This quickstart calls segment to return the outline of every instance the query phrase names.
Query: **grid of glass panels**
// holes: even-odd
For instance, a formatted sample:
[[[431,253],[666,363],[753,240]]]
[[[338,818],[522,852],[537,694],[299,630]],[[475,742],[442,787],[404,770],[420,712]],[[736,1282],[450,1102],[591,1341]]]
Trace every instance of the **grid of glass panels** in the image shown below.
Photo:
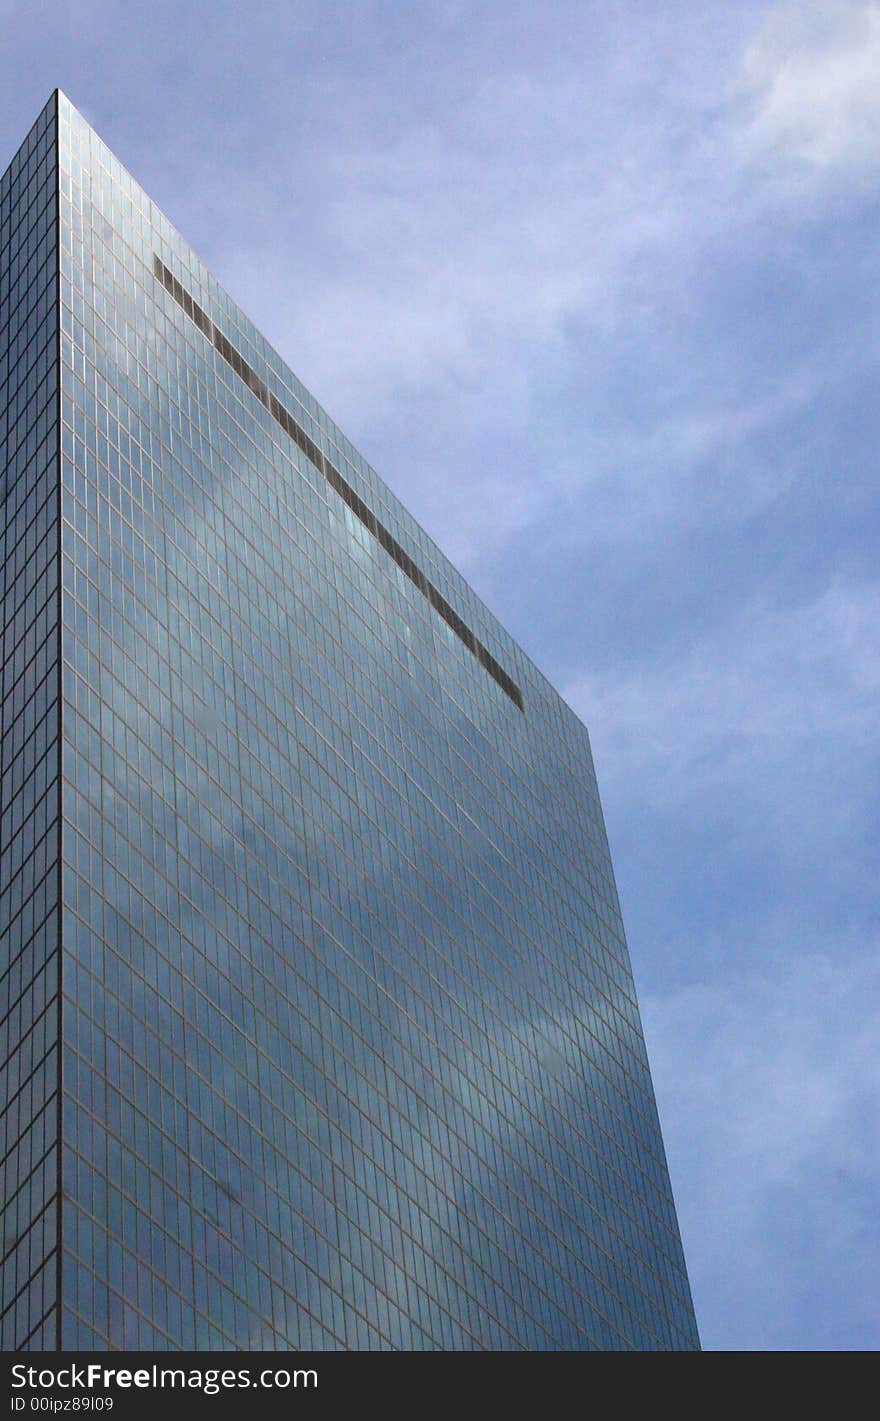
[[[57,1328],[58,1018],[58,846],[59,788],[58,707],[58,528],[56,254],[57,175],[54,98],[47,106],[0,181],[0,737],[0,1183],[2,1282],[0,1349],[54,1348]]]
[[[64,860],[64,1346],[85,1348],[693,1348],[697,1337],[586,731],[65,99],[60,99]],[[158,257],[518,685],[525,699],[518,709],[155,276]]]

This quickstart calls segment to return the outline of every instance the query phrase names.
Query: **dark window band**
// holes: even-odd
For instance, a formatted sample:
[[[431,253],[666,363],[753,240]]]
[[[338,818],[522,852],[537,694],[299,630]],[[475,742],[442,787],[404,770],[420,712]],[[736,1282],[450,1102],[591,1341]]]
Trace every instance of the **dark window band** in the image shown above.
[[[517,685],[387,530],[292,415],[267,388],[265,384],[156,254],[154,258],[155,276],[211,342],[222,357],[257,397],[281,427],[302,451],[392,558],[518,708],[524,710],[523,696]]]

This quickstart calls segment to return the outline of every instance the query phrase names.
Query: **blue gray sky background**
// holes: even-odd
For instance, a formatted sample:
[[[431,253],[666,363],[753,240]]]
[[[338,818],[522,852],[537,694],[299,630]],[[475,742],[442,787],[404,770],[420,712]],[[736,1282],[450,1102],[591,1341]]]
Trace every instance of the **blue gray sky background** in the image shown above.
[[[591,732],[702,1336],[707,1348],[877,1347],[880,1342],[880,1114],[877,878],[880,666],[878,477],[880,312],[880,4],[703,0],[529,3],[333,1],[0,3],[0,160],[4,165],[56,84],[68,94],[582,716]]]

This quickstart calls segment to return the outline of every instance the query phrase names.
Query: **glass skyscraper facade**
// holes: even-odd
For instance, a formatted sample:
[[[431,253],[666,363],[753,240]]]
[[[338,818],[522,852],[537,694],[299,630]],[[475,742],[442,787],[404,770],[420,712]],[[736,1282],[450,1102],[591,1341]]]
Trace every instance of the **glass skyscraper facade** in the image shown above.
[[[55,94],[0,183],[0,547],[3,559],[0,943],[3,1085],[3,1347],[81,1349],[692,1349],[698,1339],[586,729],[61,93]]]

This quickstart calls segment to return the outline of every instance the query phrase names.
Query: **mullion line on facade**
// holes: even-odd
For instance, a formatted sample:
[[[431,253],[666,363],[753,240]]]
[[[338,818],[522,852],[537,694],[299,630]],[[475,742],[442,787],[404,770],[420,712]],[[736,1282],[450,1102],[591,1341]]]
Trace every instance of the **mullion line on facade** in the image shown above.
[[[10,1246],[0,1260],[0,1267],[4,1266],[34,1227],[38,1224],[49,1209],[56,1201],[57,1196],[53,1194],[43,1203],[37,1214],[33,1216],[26,1228]],[[43,1266],[42,1261],[28,1279],[29,1283],[37,1271]],[[49,1255],[48,1254],[44,1256],[44,1261]]]
[[[291,1121],[291,1117],[288,1116],[284,1110],[284,1108],[279,1106],[279,1104],[275,1103],[274,1102],[273,1107],[277,1109],[282,1116],[291,1122],[289,1123],[293,1123],[293,1121]],[[313,1103],[315,1107],[319,1109],[317,1110],[321,1110],[321,1114],[326,1114],[321,1108],[320,1106],[317,1106],[317,1103]],[[199,990],[195,983],[192,983],[196,990]],[[355,1110],[356,1110],[360,1111],[360,1107],[355,1106]],[[211,1128],[209,1127],[205,1127],[208,1128],[209,1132],[213,1134],[213,1131],[209,1129]],[[352,1137],[350,1137],[354,1145],[356,1143],[355,1142]],[[316,1147],[320,1149],[320,1145],[317,1145],[317,1141],[316,1143]],[[198,1030],[198,1027],[194,1027],[192,1028]],[[272,1100],[269,1100],[269,1103],[272,1104]],[[351,1101],[351,1104],[354,1104],[354,1101]],[[111,995],[115,995],[115,993],[111,993]],[[277,1066],[273,1068],[277,1070]],[[199,1034],[203,1034],[201,1033],[199,1032]],[[236,1109],[236,1113],[237,1115],[237,1111]],[[375,1124],[374,1122],[374,1126],[375,1128]],[[410,1202],[414,1202],[416,1201],[412,1201]],[[231,1107],[234,1108],[236,1107]],[[268,1137],[263,1137],[266,1138]],[[243,1157],[238,1157],[241,1158]],[[332,1162],[334,1161],[329,1161]]]
[[[434,1010],[434,1008],[430,1006],[432,1005],[426,1000],[428,999],[423,999],[429,1007],[430,1009]],[[632,1161],[633,1164],[638,1168],[640,1167],[636,1161]],[[650,1209],[651,1207],[646,1198],[644,1201],[647,1205]],[[546,1093],[544,1098],[548,1100],[548,1103],[552,1103],[549,1099],[549,1097],[546,1097]],[[131,806],[136,809],[137,809],[137,806],[133,805]],[[511,1065],[515,1065],[515,1063],[511,1061]],[[574,1100],[574,1098],[575,1097],[571,1096],[572,1100]],[[522,1043],[524,1047],[525,1047],[525,1043]],[[251,891],[255,891],[252,889],[248,890]],[[570,1092],[568,1092],[566,1093],[570,1095]],[[476,1025],[475,1021],[473,1024]],[[453,1030],[456,1028],[452,1027]],[[457,970],[455,969],[453,968],[453,970]],[[543,1090],[542,1093],[543,1094],[544,1094]],[[597,1183],[600,1181],[596,1181]],[[312,817],[310,816],[309,816],[310,818]],[[623,1152],[626,1153],[626,1151]],[[451,1027],[451,1022],[450,1025]]]
[[[22,1351],[28,1350],[28,1343],[40,1330],[44,1326],[55,1310],[57,1305],[56,1303],[52,1303],[39,1320],[32,1328],[25,1338],[20,1341],[17,1345],[17,1350]]]
[[[0,1161],[0,1169],[4,1169],[8,1162],[21,1147],[31,1133],[36,1130],[39,1121],[45,1139],[45,1133],[46,1119],[41,1119],[53,1104],[57,1103],[57,1092],[53,1089],[52,1093],[48,1096],[22,1127],[14,1141],[8,1148]],[[54,1140],[43,1150],[42,1160],[54,1144]],[[33,1142],[29,1142],[28,1148],[31,1152]]]
[[[523,696],[520,696],[519,688],[516,688],[515,684],[510,680],[509,676],[506,676],[506,672],[503,672],[502,669],[495,660],[495,658],[491,657],[488,651],[485,650],[487,649],[480,644],[479,643],[479,647],[471,647],[473,654],[481,660],[483,665],[488,670],[490,675],[498,681],[498,676],[495,675],[495,671],[492,670],[493,666],[498,666],[498,671],[502,674],[502,678],[505,678],[509,683],[510,688],[512,688],[512,692],[507,686],[503,685],[503,682],[499,682],[499,685],[502,685],[502,689],[506,689],[506,691],[519,707],[520,711],[522,711],[522,705],[516,699],[519,695],[521,700]],[[314,448],[314,453],[322,460],[327,457],[322,454],[320,449],[317,449],[317,446],[314,446],[314,442],[309,440],[308,436],[304,435],[304,439],[308,439],[308,445],[310,448]],[[435,594],[437,599],[438,597],[442,604],[442,608],[449,607],[444,597],[436,591],[436,588],[432,588]],[[455,626],[456,622],[461,622],[462,626],[461,618],[456,618],[456,614],[452,614],[452,619],[451,624],[455,632]],[[307,458],[312,458],[307,448],[304,448],[303,443],[300,442],[299,445],[301,450],[306,454]],[[353,495],[354,499],[359,503],[363,504],[363,500],[358,499],[357,495],[354,495],[354,490],[350,490]],[[311,460],[314,464],[318,470],[318,472],[321,472],[321,467],[320,463],[314,463],[314,460]],[[239,374],[239,378],[242,378],[243,384],[247,384],[245,377],[236,371],[236,374]],[[391,538],[391,543],[394,544],[396,550],[398,546],[397,541]],[[445,620],[449,620],[449,618],[446,618],[445,610],[441,610],[441,615],[444,615]],[[423,587],[422,589],[427,600],[431,600],[426,593]],[[258,391],[253,391],[257,396],[257,398],[260,398]],[[464,644],[469,645],[466,639]],[[398,560],[398,566],[403,566],[400,564]],[[221,350],[219,354],[224,354]],[[452,612],[452,607],[448,610]],[[224,356],[225,360],[227,359],[226,355]],[[388,537],[391,537],[391,534],[388,534]],[[459,632],[456,632],[456,635],[459,635]],[[337,489],[337,493],[341,491]],[[249,385],[249,388],[254,388]],[[349,487],[346,484],[345,487]],[[365,522],[362,519],[361,522]],[[481,651],[484,655],[481,655]],[[337,485],[332,485],[335,487]],[[336,470],[333,471],[336,473]],[[488,658],[488,661],[485,659]],[[402,555],[402,549],[401,552]],[[183,303],[178,303],[181,304]],[[280,404],[279,407],[280,409]],[[277,415],[276,418],[277,420]],[[387,549],[388,551],[388,546]],[[407,560],[410,561],[412,560]]]
[[[0,1314],[0,1326],[19,1300],[52,1261],[57,1251],[57,1242],[43,1257],[39,1264],[35,1267],[27,1280],[16,1292],[13,1298],[5,1306]]]
[[[37,982],[50,963],[53,954],[46,958],[13,1003],[9,1007],[0,1020],[0,1032],[4,1027],[7,1020],[17,1008],[21,1005],[28,993],[32,991]],[[0,1112],[0,1120],[11,1102],[12,1097],[8,1099],[6,1104]]]
[[[429,1007],[429,1008],[433,1010],[435,1008],[430,1007],[430,1003],[426,1000],[428,999],[423,999]],[[632,1161],[633,1164],[636,1164],[637,1169],[639,1167],[637,1163],[635,1161]],[[137,809],[137,806],[133,805],[131,806],[136,809]],[[512,1065],[515,1065],[515,1063],[511,1062]],[[553,1102],[549,1102],[549,1098],[547,1103],[551,1103]],[[643,1201],[647,1204],[647,1200]],[[255,891],[252,889],[248,890],[251,891]],[[648,1205],[649,1208],[652,1208],[650,1207],[652,1206]],[[452,1027],[453,1030],[456,1028]],[[596,1181],[597,1183],[600,1181]],[[547,1098],[546,1095],[545,1098]],[[450,1025],[451,1027],[451,1022]],[[633,1222],[635,1222],[634,1220]],[[523,1044],[524,1046],[524,1043]],[[572,1098],[573,1100],[573,1097]],[[625,1154],[625,1151],[624,1152]]]
[[[32,1167],[30,1171],[17,1187],[13,1193],[7,1197],[0,1212],[0,1220],[7,1213],[24,1190],[28,1189],[38,1172],[49,1162],[54,1150],[59,1147],[54,1139],[46,1148],[43,1154]],[[47,1196],[47,1202],[56,1197],[55,1190]]]
[[[265,533],[265,528],[261,529],[261,531],[264,535]],[[325,500],[324,505],[324,507],[328,507]],[[447,694],[448,692],[448,687],[447,689]],[[318,492],[316,489],[315,492]]]
[[[613,1258],[608,1254],[607,1253],[597,1241],[596,1245],[600,1250],[601,1251],[606,1254],[606,1255],[612,1263],[612,1267],[619,1268],[623,1265],[619,1264],[615,1264]],[[649,1271],[653,1271],[650,1267],[643,1255],[639,1254],[638,1254],[637,1250],[633,1249],[634,1254],[640,1258],[641,1258],[642,1264],[643,1266],[648,1267]],[[350,1061],[349,1058],[345,1057],[345,1058],[348,1062],[358,1074],[362,1074],[361,1073],[359,1069],[355,1063]],[[464,1144],[466,1149],[469,1150],[472,1148],[468,1142],[466,1141],[460,1140],[461,1143]],[[563,1247],[565,1247],[568,1252],[572,1252],[569,1246],[565,1244],[564,1240],[560,1240],[561,1244],[562,1243]],[[212,1004],[214,1008],[214,1010],[217,1010],[221,1015],[225,1015],[224,1013],[220,1012],[220,1009],[214,1004]],[[560,1274],[564,1281],[569,1282],[571,1280],[567,1280],[564,1274]],[[198,991],[200,990],[197,985],[197,984],[193,983],[193,987],[194,985],[196,989]],[[526,1205],[527,1208],[529,1212],[535,1212],[531,1210],[530,1210],[528,1205]],[[632,1282],[636,1281],[631,1277],[633,1276],[629,1275]],[[629,1248],[632,1248],[632,1245],[625,1245]],[[422,1102],[426,1105],[427,1105],[427,1102]],[[409,1118],[405,1116],[403,1118],[407,1119]],[[599,1182],[597,1179],[596,1183],[598,1184]],[[640,1289],[639,1287],[639,1291],[642,1291],[641,1287]],[[645,1294],[643,1294],[647,1297],[649,1295]],[[532,1279],[533,1283],[536,1280]],[[371,1011],[369,1015],[372,1015]],[[286,1113],[282,1111],[282,1114]],[[637,1283],[636,1286],[640,1286]],[[403,1010],[402,1006],[400,1009]],[[240,1026],[238,1029],[241,1030]],[[494,1206],[489,1205],[493,1208]],[[366,1009],[369,1011],[369,1008]],[[557,1234],[557,1238],[559,1237]],[[324,1000],[323,997],[322,1000]],[[412,1020],[411,1017],[410,1020]],[[397,1074],[396,1071],[395,1074]],[[373,1122],[376,1123],[378,1122]],[[600,1187],[601,1189],[601,1184]],[[525,1201],[520,1201],[523,1202]],[[557,1271],[559,1270],[554,1270]]]
[[[26,1088],[37,1072],[46,1062],[53,1049],[55,1049],[55,1043],[51,1043],[47,1048],[45,1053],[35,1065],[27,1077],[10,1096],[6,1097],[6,1102],[0,1115],[1,1121],[14,1104],[18,1097]],[[56,952],[53,948],[53,957]]]
[[[191,1200],[184,1200],[184,1197],[165,1177],[157,1175],[157,1171],[152,1167],[149,1161],[132,1149],[131,1152],[135,1158],[144,1166],[150,1175],[155,1175],[163,1180],[163,1185],[179,1198],[187,1203],[192,1212],[200,1218],[214,1231],[235,1249],[240,1247],[230,1232],[223,1227],[218,1221],[209,1214],[195,1207]],[[308,1262],[296,1252],[294,1248],[272,1229],[268,1223],[248,1209],[247,1211],[254,1220],[258,1227],[264,1230],[268,1237],[287,1250],[294,1259],[323,1285],[329,1287],[333,1292],[337,1292],[333,1285],[326,1277],[317,1270],[317,1268]],[[331,1250],[339,1254],[340,1259],[346,1263],[362,1276],[369,1287],[374,1289],[378,1292],[383,1293],[387,1301],[393,1304],[396,1309],[402,1313],[403,1311],[386,1290],[369,1274],[357,1267],[347,1254],[343,1253],[338,1244],[334,1244],[330,1238],[319,1229],[312,1224],[310,1226],[313,1232],[327,1244]],[[437,1299],[434,1295],[429,1293],[428,1290],[409,1274],[399,1260],[393,1258],[387,1253],[382,1244],[374,1239],[370,1240],[372,1247],[378,1249],[384,1258],[386,1258],[400,1270],[410,1282],[424,1291],[426,1295],[431,1298],[440,1309],[446,1313],[463,1330],[467,1330],[466,1326]],[[133,1196],[125,1194],[118,1184],[114,1184],[112,1180],[100,1169],[94,1161],[88,1159],[78,1151],[73,1152],[96,1173],[103,1176],[108,1184],[119,1192],[121,1196],[131,1204],[137,1212],[141,1213],[164,1232],[167,1232],[163,1225],[136,1202]],[[212,1270],[204,1260],[200,1260],[200,1266],[244,1303],[247,1309],[264,1322],[268,1322],[274,1327],[270,1320],[260,1313],[256,1307],[251,1303],[249,1303],[244,1295],[237,1292],[231,1282]],[[251,1260],[251,1265],[269,1281],[270,1286],[281,1287],[288,1296],[292,1296],[279,1282],[275,1280],[274,1275],[265,1271],[261,1265]],[[108,1237],[112,1237],[112,1232],[107,1226],[106,1222],[103,1222],[94,1216],[77,1201],[76,1206],[82,1213],[89,1217],[108,1233]],[[378,1331],[381,1331],[378,1325],[374,1320],[371,1324],[369,1319],[348,1299],[344,1299],[355,1312]],[[314,1313],[312,1309],[303,1303],[299,1295],[294,1298],[298,1306],[302,1306],[304,1310],[310,1313],[321,1326],[327,1326]],[[175,1292],[191,1306],[197,1311],[199,1311],[197,1304],[194,1300],[190,1300],[186,1299],[186,1295],[162,1278],[166,1286],[172,1287]],[[99,1117],[81,1102],[77,1100],[77,1105],[84,1113],[102,1124],[102,1128],[106,1128],[101,1121]],[[217,1180],[203,1164],[199,1163],[198,1167],[201,1172],[206,1178],[217,1184]],[[366,1238],[367,1236],[355,1221],[346,1216],[354,1228]],[[214,1131],[202,1121],[202,1126],[206,1129],[209,1134],[214,1135]],[[125,1242],[121,1237],[120,1241],[129,1252],[135,1252]],[[298,1210],[294,1210],[305,1223],[308,1223],[299,1212]],[[143,1260],[151,1272],[155,1272],[150,1264]],[[125,1099],[118,1087],[114,1087],[120,1095],[122,1099]],[[134,1101],[128,1102],[133,1105],[136,1110],[139,1108]],[[449,1277],[454,1276],[441,1266],[442,1271],[447,1272]],[[493,1319],[500,1326],[504,1327],[504,1324],[500,1323],[498,1319]],[[142,1067],[146,1074],[150,1074],[146,1067]],[[397,1227],[401,1228],[401,1232],[405,1233],[399,1222]],[[455,1280],[457,1286],[462,1286],[458,1280]],[[346,1171],[337,1166],[342,1174]],[[477,1342],[477,1340],[472,1334],[472,1340]],[[107,1279],[108,1286],[113,1287]],[[510,1333],[511,1337],[515,1339],[515,1335]],[[238,1207],[245,1208],[241,1203]],[[473,1297],[471,1301],[478,1302]],[[505,1327],[504,1330],[509,1332],[509,1329]],[[161,1126],[154,1127],[161,1130]],[[340,1338],[339,1341],[344,1341],[344,1338]],[[390,1336],[386,1340],[391,1341]],[[85,1058],[80,1057],[80,1059],[85,1060]],[[91,1065],[87,1061],[86,1065]],[[280,1194],[278,1198],[283,1198]],[[338,1292],[337,1296],[342,1296]],[[212,1321],[209,1317],[207,1321]],[[478,1303],[477,1306],[483,1306]],[[207,1314],[201,1314],[207,1317]],[[78,1052],[74,1053],[79,1056]],[[436,1265],[436,1260],[433,1260]]]
[[[542,931],[543,929],[541,924],[536,923],[536,927],[538,931]],[[626,1044],[625,1039],[621,1038],[625,1049],[629,1049]],[[634,1078],[634,1082],[637,1086],[638,1088],[638,1082],[637,1078]],[[560,1004],[563,1008],[565,1011],[565,1004],[561,1002]],[[618,1031],[617,1030],[616,1034],[619,1038],[620,1036],[620,1032]],[[576,1046],[577,1046],[577,1043],[573,1042],[572,1044]],[[548,986],[550,985],[546,983],[543,985]],[[601,964],[596,963],[597,967]],[[209,609],[205,608],[206,612]],[[612,1031],[614,1029],[613,1025],[612,1027]],[[609,1006],[611,1005],[609,1001]]]
[[[508,1326],[490,1312],[485,1303],[481,1302],[464,1288],[460,1280],[455,1278],[453,1274],[441,1263],[435,1259],[431,1259],[423,1244],[420,1244],[416,1238],[403,1226],[402,1222],[399,1220],[392,1220],[403,1235],[408,1238],[411,1244],[420,1252],[424,1255],[426,1261],[431,1262],[434,1266],[439,1267],[442,1272],[446,1273],[449,1278],[454,1282],[455,1286],[459,1288],[470,1297],[471,1301],[476,1304],[478,1308],[482,1310],[499,1326],[509,1333],[511,1337],[515,1339],[515,1335]],[[398,1267],[415,1286],[423,1289],[423,1291],[428,1292],[424,1285],[419,1283],[417,1279],[413,1278],[401,1261],[387,1253],[383,1245],[374,1238],[371,1240],[373,1247],[378,1248],[382,1255]],[[272,1230],[268,1223],[248,1209],[247,1211],[255,1220],[258,1227],[262,1228],[272,1237],[284,1246],[284,1240]],[[531,1321],[545,1331],[547,1330],[537,1319],[531,1316],[523,1303],[518,1301],[502,1287],[502,1291],[511,1298],[515,1305],[522,1308],[525,1315],[530,1317]],[[356,1185],[359,1183],[353,1176],[349,1175],[344,1166],[335,1161],[330,1160],[330,1156],[325,1156],[331,1164],[332,1168],[338,1170],[340,1174],[344,1175]],[[347,1255],[341,1252],[338,1245],[334,1244],[328,1236],[319,1230],[316,1230],[325,1241],[333,1249],[340,1253],[340,1257],[345,1259],[354,1266],[353,1260],[349,1259]],[[229,1242],[234,1244],[234,1240],[231,1235],[220,1227],[215,1219],[211,1219],[209,1215],[201,1215],[210,1223],[213,1228],[218,1229]],[[248,1168],[247,1162],[243,1156],[239,1155],[237,1151],[233,1150],[225,1141],[222,1141],[226,1149],[238,1160],[239,1164],[243,1164],[247,1170]],[[216,1135],[214,1129],[198,1116],[203,1127],[209,1135],[219,1139],[220,1137]],[[264,1142],[272,1143],[269,1137],[256,1127],[252,1126],[255,1132]],[[369,1274],[364,1273],[363,1276],[371,1286],[383,1291],[378,1283],[371,1278]],[[363,1231],[358,1223],[348,1215],[346,1215],[351,1225],[359,1232],[363,1234]],[[370,1195],[365,1196],[369,1199],[373,1208],[377,1208],[387,1213],[377,1201],[372,1199]],[[453,1314],[448,1311],[439,1301],[435,1299],[439,1307],[443,1308],[453,1320],[457,1321],[459,1325],[463,1325],[459,1319],[455,1319]],[[356,1144],[353,1137],[349,1135],[347,1131],[343,1130],[341,1126],[337,1126],[342,1134],[345,1134],[352,1144]],[[149,1069],[141,1063],[138,1063],[145,1074],[155,1079]],[[374,1161],[375,1167],[379,1169],[390,1180],[391,1176],[387,1175],[382,1166],[378,1164],[378,1161]],[[213,1178],[203,1164],[200,1164],[199,1167],[208,1178]],[[313,1107],[322,1113],[326,1115],[318,1103],[314,1100]],[[528,1279],[532,1282],[538,1291],[542,1291],[537,1283],[533,1278]],[[154,1127],[163,1134],[165,1133],[162,1129],[160,1125],[154,1123]],[[321,1151],[321,1148],[317,1141],[312,1140],[313,1146]],[[301,1260],[310,1271],[315,1271],[310,1265],[303,1260]],[[416,1202],[408,1193],[406,1196],[412,1204]],[[436,1221],[432,1221],[434,1227],[443,1228]],[[118,1049],[124,1051],[126,1055],[130,1054],[119,1044]],[[90,1114],[93,1113],[80,1103],[80,1106]],[[199,1079],[204,1081],[204,1078],[196,1070],[195,1074],[199,1075]],[[178,1192],[169,1184],[166,1181],[167,1187],[172,1188],[172,1192]],[[148,1169],[151,1168],[148,1161],[144,1161]],[[274,1107],[279,1110],[279,1113],[284,1114],[279,1106]],[[454,1236],[450,1234],[449,1236],[455,1243]],[[85,1062],[92,1069],[94,1069],[89,1062]],[[140,1108],[134,1102],[136,1110]],[[559,1311],[563,1315],[565,1315],[560,1307]],[[239,1207],[245,1208],[244,1204],[240,1204]],[[492,1246],[496,1248],[499,1246],[493,1243]],[[389,1297],[389,1301],[393,1301],[387,1293],[386,1296]],[[283,1200],[283,1196],[279,1194],[279,1198]],[[120,1088],[114,1087],[118,1092]],[[569,1322],[574,1321],[571,1319],[567,1319]],[[313,1182],[312,1188],[316,1187]],[[327,1201],[333,1203],[332,1199]],[[289,1121],[291,1117],[286,1117]],[[428,1296],[433,1296],[429,1292]],[[553,1305],[558,1307],[558,1303]],[[298,1128],[302,1129],[301,1124]],[[272,1275],[266,1275],[271,1278]],[[210,1084],[208,1081],[204,1083]]]

